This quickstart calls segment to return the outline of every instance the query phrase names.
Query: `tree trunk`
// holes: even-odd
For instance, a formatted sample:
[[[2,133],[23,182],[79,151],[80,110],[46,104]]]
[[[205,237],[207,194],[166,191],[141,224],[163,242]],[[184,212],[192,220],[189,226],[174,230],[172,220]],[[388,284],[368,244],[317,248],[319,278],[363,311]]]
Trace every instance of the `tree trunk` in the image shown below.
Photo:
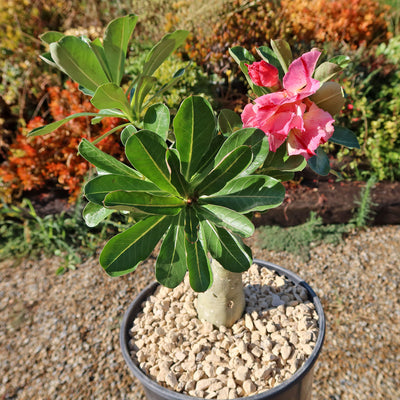
[[[213,259],[211,263],[211,267],[213,275],[213,283],[210,289],[203,293],[199,293],[196,306],[199,318],[207,321],[218,327],[221,326],[231,327],[243,314],[245,307],[245,299],[241,273],[233,273],[223,268],[218,262]]]

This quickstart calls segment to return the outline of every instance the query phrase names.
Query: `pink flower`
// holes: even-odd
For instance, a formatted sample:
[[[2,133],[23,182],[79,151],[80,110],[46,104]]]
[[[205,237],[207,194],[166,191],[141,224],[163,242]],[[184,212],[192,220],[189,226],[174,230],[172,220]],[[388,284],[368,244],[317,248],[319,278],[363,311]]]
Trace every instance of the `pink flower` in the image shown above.
[[[309,100],[306,100],[307,108],[303,115],[303,129],[294,128],[289,133],[287,142],[288,152],[289,155],[303,155],[306,160],[315,155],[315,150],[322,144],[328,141],[334,131],[334,120],[329,113],[321,109],[314,103]]]
[[[283,78],[283,90],[261,96],[255,99],[255,104],[246,105],[241,116],[244,127],[256,127],[264,131],[268,137],[270,150],[275,152],[287,139],[288,155],[302,155],[307,159],[313,156],[318,146],[328,140],[333,134],[333,125],[334,120],[329,113],[321,109],[307,98],[319,89],[321,83],[311,77],[321,52],[311,51],[294,60],[289,67],[287,73]],[[270,84],[273,69],[268,70],[263,63],[254,63],[258,64],[253,68],[249,67],[249,74],[254,83],[260,82]]]
[[[251,79],[256,85],[264,87],[269,87],[269,88],[273,87],[280,86],[279,75],[278,69],[274,66],[264,61],[259,61],[261,62],[256,62],[250,65],[249,64],[245,64],[248,68],[248,72]]]

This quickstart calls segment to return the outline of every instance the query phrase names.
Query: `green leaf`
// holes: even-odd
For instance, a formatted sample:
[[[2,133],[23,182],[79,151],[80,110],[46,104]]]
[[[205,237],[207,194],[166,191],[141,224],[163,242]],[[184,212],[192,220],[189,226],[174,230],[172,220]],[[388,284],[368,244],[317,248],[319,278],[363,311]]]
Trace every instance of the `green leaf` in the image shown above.
[[[140,262],[148,258],[170,225],[171,221],[171,217],[165,216],[151,216],[138,222],[126,231],[119,234],[110,239],[103,249],[100,256],[100,263],[107,274],[114,277],[123,275],[135,270]]]
[[[145,114],[143,122],[145,129],[152,131],[156,133],[164,140],[168,139],[167,138],[170,122],[170,113],[168,108],[165,104],[160,103],[152,105],[148,108]]]
[[[229,49],[229,53],[238,64],[241,70],[244,74],[246,78],[248,83],[256,95],[256,96],[260,96],[269,92],[267,89],[260,87],[254,84],[249,75],[247,66],[244,64],[251,64],[256,61],[252,54],[244,48],[240,46],[236,46]]]
[[[103,201],[106,195],[111,192],[123,190],[128,191],[139,191],[141,192],[146,191],[159,194],[164,193],[153,183],[129,176],[113,174],[107,174],[98,176],[90,180],[84,187],[84,193],[88,200],[99,205],[103,205]]]
[[[65,36],[63,33],[55,31],[48,31],[38,36],[44,43],[50,44],[54,42],[56,42],[63,38]]]
[[[250,174],[258,169],[264,163],[265,159],[269,152],[269,145],[268,140],[264,132],[256,128],[245,128],[237,131],[230,135],[221,147],[215,159],[216,163],[220,161],[223,157],[236,148],[243,145],[247,146],[251,149],[253,158],[251,163],[242,174]]]
[[[286,144],[284,143],[278,148],[276,152],[270,152],[265,160],[263,167],[263,171],[267,171],[268,175],[273,172],[278,171],[288,171],[293,172],[302,170],[305,168],[306,162],[303,156],[299,155],[289,156],[288,157]]]
[[[187,271],[185,245],[184,222],[184,213],[180,213],[176,218],[176,221],[170,226],[162,243],[156,262],[155,273],[157,281],[169,288],[173,288],[179,285],[185,277]]]
[[[92,41],[87,42],[90,47],[96,56],[103,69],[103,70],[106,74],[109,81],[111,82],[112,80],[112,76],[108,63],[105,53],[103,45],[99,38],[97,38]]]
[[[170,170],[166,160],[167,149],[168,149],[166,144],[158,134],[147,130],[141,130],[130,137],[126,143],[126,154],[128,159],[135,168],[156,185],[167,192],[175,195],[179,195],[176,189],[171,182]]]
[[[211,142],[215,135],[215,130],[216,126],[214,114],[208,101],[201,97],[197,96],[191,96],[183,101],[174,119],[173,123],[176,140],[176,147],[180,155],[182,169],[182,173],[188,182],[198,168],[203,156],[207,151]]]
[[[154,193],[137,191],[114,191],[107,195],[104,200],[104,205],[108,208],[130,211],[136,211],[138,210],[145,213],[156,215],[177,215],[185,204],[183,200],[173,196],[158,195]]]
[[[179,70],[174,73],[171,80],[165,84],[156,92],[152,98],[159,96],[163,93],[170,89],[171,87],[175,85],[177,81],[181,79],[185,72],[186,68],[180,68]]]
[[[245,146],[240,146],[232,151],[221,160],[207,176],[196,188],[199,195],[210,194],[217,192],[221,189],[231,180],[239,175],[249,164],[252,158],[252,153],[249,147]]]
[[[39,56],[39,58],[43,60],[45,62],[52,67],[59,69],[65,73],[65,71],[64,71],[58,66],[57,65],[52,58],[50,52],[47,52]]]
[[[267,46],[262,46],[256,49],[257,52],[263,60],[277,68],[279,72],[279,78],[282,79],[284,75],[284,72],[280,62],[276,54]]]
[[[200,220],[207,220],[220,227],[226,228],[244,237],[250,237],[254,232],[254,226],[252,222],[245,216],[225,207],[209,204],[205,204],[195,208]]]
[[[97,109],[114,108],[121,110],[127,118],[131,118],[131,112],[129,103],[122,88],[118,86],[114,83],[107,83],[98,87],[91,101],[91,102]]]
[[[146,75],[151,76],[160,66],[177,48],[183,44],[189,32],[184,30],[178,30],[174,32],[166,35],[150,50],[150,51],[146,58],[145,63],[143,67],[142,75]]]
[[[338,65],[343,69],[347,67],[351,62],[351,58],[349,56],[343,55],[339,55],[334,57],[329,60],[330,63],[334,63]]]
[[[104,50],[108,65],[109,66],[114,83],[119,86],[121,82],[124,72],[124,65],[127,53],[128,44],[133,31],[136,25],[138,17],[132,13],[128,15],[115,19],[109,23],[106,29],[103,42]]]
[[[115,109],[103,109],[101,110],[100,110],[97,116],[93,118],[92,117],[91,123],[92,125],[96,124],[100,122],[105,118],[110,117],[121,118],[123,119],[127,117],[120,111]],[[92,97],[94,94],[93,92]]]
[[[220,130],[223,134],[228,135],[234,132],[237,128],[241,128],[243,125],[242,121],[239,115],[233,111],[229,109],[222,109],[218,117],[218,125]]]
[[[192,178],[190,184],[191,187],[196,187],[209,173],[213,168],[215,164],[215,157],[219,150],[222,145],[226,139],[223,135],[216,135],[212,140],[208,149],[200,161],[198,170]]]
[[[79,145],[78,150],[80,155],[97,168],[105,172],[112,174],[122,175],[129,176],[136,178],[141,178],[141,175],[136,171],[130,167],[122,163],[112,156],[102,151],[95,146],[86,139],[82,139]]]
[[[213,258],[219,262],[224,268],[232,272],[241,273],[249,269],[252,264],[252,254],[250,248],[243,244],[240,238],[237,237],[223,228],[218,227],[207,221],[203,221],[201,224],[201,228],[203,232],[208,248]]]
[[[343,145],[349,148],[358,148],[359,150],[360,146],[357,137],[354,132],[353,132],[349,129],[345,127],[335,126],[334,128],[334,132],[332,136],[329,140],[330,141],[338,144]]]
[[[91,227],[95,227],[96,226],[114,212],[113,210],[107,209],[100,205],[90,202],[85,206],[85,207],[83,211],[83,217],[87,226]]]
[[[95,54],[86,42],[74,36],[65,36],[57,42],[50,43],[50,50],[51,56],[55,63],[73,80],[89,90],[94,91],[103,84],[108,82],[108,78]]]
[[[133,105],[133,109],[136,117],[139,119],[141,113],[144,100],[154,85],[157,81],[156,77],[148,76],[140,76],[137,86],[135,90],[131,104]]]
[[[97,116],[101,115],[98,113],[86,112],[82,112],[84,113],[79,113],[73,114],[61,120],[56,121],[44,126],[40,127],[34,129],[28,133],[28,137],[33,137],[47,134],[52,132],[64,124],[73,119],[81,117],[93,116]],[[107,116],[109,115],[105,115],[103,116]]]
[[[207,197],[203,200],[208,204],[213,204],[225,207],[244,214],[254,211],[262,211],[279,206],[284,199],[285,189],[282,184],[274,179],[267,176],[250,176],[236,179],[232,181],[219,192],[212,196]]]
[[[187,197],[189,190],[189,185],[183,176],[181,172],[181,166],[179,158],[179,154],[176,149],[169,148],[167,152],[167,161],[171,171],[171,182],[177,190],[183,197]]]
[[[137,129],[132,125],[128,125],[130,126],[125,127],[121,133],[121,141],[124,146],[125,146],[127,141],[131,135],[135,134],[137,131]]]
[[[321,82],[325,82],[331,80],[339,74],[339,73],[343,71],[343,69],[338,65],[334,63],[330,62],[325,62],[321,64],[315,69],[315,71],[313,77],[315,79]]]
[[[212,274],[210,264],[205,251],[199,238],[199,223],[195,211],[191,208],[187,208],[185,215],[185,245],[186,263],[188,268],[190,285],[195,292],[204,292],[212,285]]]
[[[330,170],[330,166],[329,159],[326,153],[319,147],[316,151],[316,155],[315,155],[308,160],[308,164],[312,170],[320,175],[325,176],[329,174]]]
[[[288,68],[291,63],[293,58],[291,50],[289,44],[284,40],[279,39],[275,40],[271,40],[271,45],[272,49],[277,57],[282,68],[285,73],[288,72]]]

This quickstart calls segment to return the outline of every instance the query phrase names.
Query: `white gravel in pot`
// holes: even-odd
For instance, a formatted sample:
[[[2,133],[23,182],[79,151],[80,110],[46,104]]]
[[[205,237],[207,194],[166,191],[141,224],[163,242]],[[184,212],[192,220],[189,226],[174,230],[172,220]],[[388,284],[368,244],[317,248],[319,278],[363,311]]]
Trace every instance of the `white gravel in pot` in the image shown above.
[[[217,328],[207,322],[198,320],[194,306],[196,295],[189,286],[188,279],[173,290],[161,287],[143,303],[143,311],[137,317],[131,330],[132,357],[146,374],[160,384],[170,389],[196,397],[211,399],[228,399],[251,395],[265,391],[278,385],[293,375],[303,364],[314,348],[318,335],[318,317],[313,304],[308,299],[306,289],[266,268],[261,268],[254,264],[243,276],[247,307],[244,316],[230,328],[223,327]]]

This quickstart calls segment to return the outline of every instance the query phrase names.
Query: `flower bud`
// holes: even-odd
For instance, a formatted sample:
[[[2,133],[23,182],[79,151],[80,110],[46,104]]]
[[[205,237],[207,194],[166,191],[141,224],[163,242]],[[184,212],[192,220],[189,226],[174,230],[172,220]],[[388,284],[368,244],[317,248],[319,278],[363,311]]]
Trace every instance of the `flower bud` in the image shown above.
[[[251,79],[255,84],[259,86],[271,88],[280,85],[279,77],[279,73],[278,69],[274,66],[264,61],[255,62],[251,65],[245,64],[248,68],[249,75]]]
[[[310,96],[310,100],[314,102],[317,106],[333,115],[337,114],[342,108],[344,106],[345,100],[341,86],[336,82],[324,82],[321,86],[316,93]]]

